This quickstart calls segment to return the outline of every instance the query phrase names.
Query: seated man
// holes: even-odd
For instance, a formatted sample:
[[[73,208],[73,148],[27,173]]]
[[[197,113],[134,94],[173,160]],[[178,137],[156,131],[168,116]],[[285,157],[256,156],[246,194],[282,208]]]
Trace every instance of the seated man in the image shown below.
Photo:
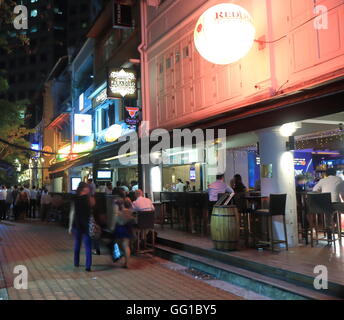
[[[139,189],[135,191],[136,201],[133,202],[133,211],[138,212],[150,211],[154,211],[155,209],[153,205],[151,200],[143,196],[143,191]]]

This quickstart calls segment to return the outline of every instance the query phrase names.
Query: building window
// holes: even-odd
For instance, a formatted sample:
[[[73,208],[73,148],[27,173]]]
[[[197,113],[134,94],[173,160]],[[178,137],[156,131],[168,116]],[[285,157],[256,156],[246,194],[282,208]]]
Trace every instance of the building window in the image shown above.
[[[179,63],[180,59],[180,53],[178,50],[175,55],[175,63]]]
[[[183,48],[183,57],[184,59],[188,57],[189,57],[189,46],[187,46]]]
[[[167,58],[166,61],[166,69],[170,69],[172,66],[172,61],[171,57],[169,58]]]

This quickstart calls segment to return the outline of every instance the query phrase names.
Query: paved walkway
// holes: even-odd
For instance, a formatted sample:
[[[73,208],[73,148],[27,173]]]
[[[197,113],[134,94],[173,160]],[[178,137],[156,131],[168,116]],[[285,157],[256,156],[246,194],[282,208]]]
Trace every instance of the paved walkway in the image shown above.
[[[6,286],[9,300],[27,299],[32,300],[76,300],[85,299],[89,300],[110,299],[123,300],[127,299],[140,300],[172,300],[176,299],[235,300],[241,298],[211,286],[203,282],[170,269],[164,265],[165,261],[155,257],[154,258],[143,256],[133,258],[128,270],[113,265],[108,255],[94,256],[93,263],[93,272],[89,273],[85,272],[83,267],[74,268],[72,257],[73,242],[71,236],[67,234],[66,230],[58,226],[52,225],[43,225],[39,222],[30,223],[22,223],[2,222],[0,226],[0,291]],[[29,284],[28,290],[17,290],[12,287],[15,275],[13,271],[16,265],[23,265],[27,267],[29,274]],[[1,268],[3,272],[4,281],[1,281]],[[82,251],[82,263],[84,256]]]

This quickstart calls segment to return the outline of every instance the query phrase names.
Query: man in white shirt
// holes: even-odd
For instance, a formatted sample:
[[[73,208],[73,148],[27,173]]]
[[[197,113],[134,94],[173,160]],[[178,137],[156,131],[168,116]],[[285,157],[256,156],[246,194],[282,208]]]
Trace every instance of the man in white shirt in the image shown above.
[[[7,191],[5,186],[1,186],[0,193],[0,220],[5,220],[6,218],[6,203]]]
[[[154,205],[153,205],[151,200],[143,196],[143,191],[139,189],[135,191],[136,201],[133,202],[133,211],[138,212],[154,211],[155,210]]]
[[[219,194],[228,193],[234,193],[234,190],[225,183],[224,179],[224,175],[223,174],[221,175],[217,175],[216,180],[214,183],[210,184],[208,188],[209,202],[213,203],[218,201],[218,196]]]
[[[37,197],[37,191],[35,186],[34,185],[30,191],[30,204],[29,213],[29,217],[35,219],[36,215],[36,211]]]
[[[326,173],[327,177],[323,179],[322,179],[314,186],[313,191],[316,192],[327,193],[331,193],[331,198],[333,203],[344,202],[344,182],[341,178],[336,176],[336,170],[331,168],[332,169],[328,169]]]
[[[314,186],[313,191],[316,192],[327,193],[331,193],[331,197],[332,203],[339,203],[344,202],[344,184],[343,180],[339,177],[336,176],[336,170],[332,168],[331,168],[327,170],[326,174],[326,178],[322,179]],[[331,217],[333,220],[333,217],[326,215],[326,225],[330,225],[331,223]],[[328,238],[328,239],[332,239],[332,235],[329,231],[327,232]]]
[[[184,192],[184,188],[185,186],[181,179],[179,177],[178,182],[176,185],[176,192]]]
[[[131,191],[135,191],[139,189],[137,181],[131,181]]]

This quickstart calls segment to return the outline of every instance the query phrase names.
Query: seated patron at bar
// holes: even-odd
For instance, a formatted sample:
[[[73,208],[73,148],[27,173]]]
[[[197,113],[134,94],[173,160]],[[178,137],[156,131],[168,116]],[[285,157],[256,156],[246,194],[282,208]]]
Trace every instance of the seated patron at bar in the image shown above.
[[[334,203],[343,202],[344,200],[344,182],[341,178],[336,176],[336,170],[332,168],[331,168],[327,170],[326,174],[326,178],[321,179],[314,187],[313,190],[315,192],[327,193],[331,193],[332,202]]]
[[[133,202],[133,211],[138,212],[154,211],[155,210],[154,205],[153,205],[151,200],[143,196],[143,191],[139,189],[135,191],[136,201]]]
[[[221,174],[216,176],[216,180],[214,183],[210,184],[208,188],[209,202],[209,210],[211,210],[218,200],[218,196],[219,194],[228,193],[234,193],[234,190],[229,186],[225,183],[223,174]]]
[[[295,180],[296,180],[296,192],[305,192],[306,190],[306,178],[302,175],[298,175]]]
[[[183,182],[179,177],[178,182],[176,185],[176,192],[184,192],[184,190],[185,186]]]
[[[243,184],[241,175],[237,174],[236,174],[233,179],[233,187],[232,187],[235,193],[243,193],[247,191],[246,186]]]

